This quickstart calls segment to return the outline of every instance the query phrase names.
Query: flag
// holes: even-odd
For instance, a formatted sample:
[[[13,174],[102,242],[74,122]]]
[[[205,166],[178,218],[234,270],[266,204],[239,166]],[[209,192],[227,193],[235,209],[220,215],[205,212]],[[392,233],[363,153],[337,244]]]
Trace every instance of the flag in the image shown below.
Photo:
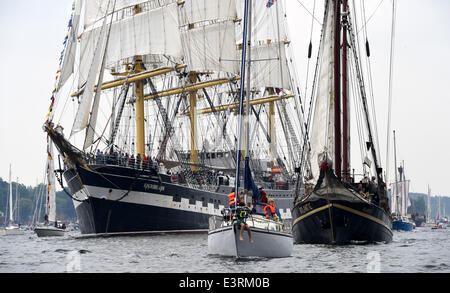
[[[275,1],[276,0],[268,0],[267,4],[266,2],[266,7],[269,8],[274,5]]]

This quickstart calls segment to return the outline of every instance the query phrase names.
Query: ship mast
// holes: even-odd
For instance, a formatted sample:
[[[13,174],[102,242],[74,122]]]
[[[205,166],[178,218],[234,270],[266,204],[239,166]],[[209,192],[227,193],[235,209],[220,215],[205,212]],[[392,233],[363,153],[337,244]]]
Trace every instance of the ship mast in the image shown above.
[[[334,31],[334,122],[335,162],[335,174],[340,180],[341,176],[341,163],[342,165],[341,156],[341,90],[340,92],[341,84],[340,80],[341,72],[340,51],[341,29],[341,22],[340,17],[341,13],[340,0],[333,0],[335,13],[334,26],[335,24]]]
[[[136,99],[135,103],[136,119],[136,153],[143,157],[145,153],[145,123],[144,100],[144,84],[143,80],[135,81],[135,93]],[[134,69],[136,73],[139,73],[145,71],[142,56],[135,56],[135,65]],[[141,13],[141,8],[139,4],[134,6],[134,15]]]
[[[343,126],[342,133],[342,172],[344,181],[349,181],[350,177],[350,131],[349,108],[348,85],[348,42],[347,38],[348,22],[348,0],[343,0],[342,28],[343,29],[342,40],[342,107],[342,122]]]

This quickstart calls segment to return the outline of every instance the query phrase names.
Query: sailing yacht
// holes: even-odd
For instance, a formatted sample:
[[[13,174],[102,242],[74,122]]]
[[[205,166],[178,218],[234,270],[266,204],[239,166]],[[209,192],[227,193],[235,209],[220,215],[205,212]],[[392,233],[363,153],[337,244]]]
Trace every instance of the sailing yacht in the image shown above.
[[[235,182],[240,182],[241,178],[235,178],[236,158],[235,146],[239,84],[239,55],[242,49],[242,1],[230,0],[149,0],[119,0],[83,1],[75,0],[46,123],[44,129],[58,151],[57,181],[67,195],[73,199],[82,234],[113,235],[127,233],[206,232],[210,215],[219,215],[228,202],[227,195]],[[274,200],[284,218],[290,219],[295,182],[292,176],[299,159],[297,151],[305,127],[301,117],[295,77],[290,55],[290,43],[287,37],[282,2],[278,1],[270,7],[255,4],[255,19],[259,20],[258,25],[253,28],[251,49],[254,61],[252,73],[251,105],[253,130],[251,140],[257,147],[252,149],[252,162],[255,179]]]
[[[3,235],[20,235],[24,234],[24,232],[19,226],[14,224],[13,210],[12,203],[12,191],[11,172],[11,166],[10,164],[9,179],[9,225],[7,226],[1,231]]]
[[[359,53],[353,19],[354,11],[351,11],[347,1],[326,0],[318,60],[320,61],[314,103],[314,113],[310,135],[310,163],[312,176],[306,178],[304,193],[298,192],[293,205],[293,234],[295,243],[309,243],[342,244],[353,242],[390,242],[392,238],[392,224],[377,146],[376,137],[373,130],[373,119],[371,119],[365,88],[359,61]],[[358,180],[355,174],[351,174],[349,155],[350,145],[349,87],[350,71],[355,76],[357,89],[354,93],[363,116],[357,121],[368,130],[360,140],[364,156],[362,180]]]
[[[248,119],[246,119],[246,141],[244,175],[244,192],[239,192],[239,182],[236,182],[235,189],[234,207],[224,209],[221,217],[212,216],[209,221],[208,244],[208,254],[241,257],[287,257],[291,255],[293,250],[293,243],[292,236],[286,229],[281,220],[275,215],[264,217],[262,211],[261,195],[253,180],[250,164],[249,151],[249,128]],[[236,159],[238,163],[236,169],[236,178],[240,178],[241,142],[243,135],[244,98],[245,92],[245,76],[251,72],[251,48],[248,44],[247,39],[251,39],[252,0],[245,0],[243,38],[245,46],[242,51],[240,97],[239,109],[238,138],[236,148],[238,150]],[[246,116],[250,115],[250,79],[247,79]],[[239,194],[249,196],[244,207],[237,205]],[[243,236],[244,228],[248,231],[248,238]]]

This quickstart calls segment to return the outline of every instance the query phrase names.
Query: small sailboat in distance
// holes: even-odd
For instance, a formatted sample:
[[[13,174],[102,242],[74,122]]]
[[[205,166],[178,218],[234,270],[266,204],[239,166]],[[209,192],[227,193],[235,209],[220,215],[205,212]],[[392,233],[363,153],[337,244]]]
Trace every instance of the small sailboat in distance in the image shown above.
[[[238,202],[244,200],[239,200],[240,164],[241,159],[242,118],[244,111],[244,91],[246,70],[245,68],[246,64],[250,68],[251,59],[246,63],[248,44],[247,37],[250,33],[252,28],[248,29],[250,0],[246,0],[244,11],[243,44],[247,44],[243,46],[242,52],[240,93],[238,134],[236,149],[238,150],[236,156],[237,165],[236,168],[236,177],[234,197],[234,205],[224,209],[222,213],[224,217],[212,216],[209,220],[208,245],[208,254],[215,255],[241,257],[287,257],[291,256],[293,249],[293,239],[291,234],[287,230],[282,221],[274,215],[264,217],[262,210],[261,195],[253,180],[250,167],[249,150],[249,128],[248,119],[246,119],[247,141],[245,155],[244,178],[244,191],[242,194],[250,195],[251,203],[245,200],[245,205],[238,205]],[[250,113],[249,108],[250,90],[247,91],[247,116]],[[248,89],[250,89],[250,78],[247,82]],[[244,227],[248,233],[243,233]],[[253,206],[251,209],[246,206]],[[249,69],[247,73],[250,74]]]
[[[395,130],[394,132],[394,145],[395,175],[395,182],[392,186],[391,191],[391,209],[393,218],[392,227],[393,230],[406,231],[412,231],[413,227],[413,223],[408,220],[407,215],[407,210],[409,199],[408,200],[409,186],[409,180],[405,180],[404,166],[401,166],[397,169],[396,156],[396,149]],[[397,175],[397,171],[398,171],[400,177],[398,181]]]
[[[9,179],[9,224],[2,232],[3,235],[20,235],[24,234],[24,232],[19,226],[14,224],[13,214],[12,199],[12,191],[11,172],[11,166],[10,164]]]
[[[64,236],[65,232],[65,225],[58,225],[58,222],[56,220],[56,200],[55,179],[53,157],[53,145],[52,141],[48,138],[47,149],[47,184],[46,211],[45,222],[43,226],[37,226],[34,230],[38,237],[60,236]]]

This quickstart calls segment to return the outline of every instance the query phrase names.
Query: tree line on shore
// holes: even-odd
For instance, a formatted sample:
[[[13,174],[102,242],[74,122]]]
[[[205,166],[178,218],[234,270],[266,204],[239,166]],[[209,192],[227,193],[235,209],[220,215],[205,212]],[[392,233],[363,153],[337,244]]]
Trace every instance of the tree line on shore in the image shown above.
[[[12,199],[14,222],[27,225],[31,225],[34,217],[39,222],[43,222],[46,208],[46,200],[47,186],[43,184],[39,184],[34,187],[14,182],[12,182]],[[56,193],[56,215],[57,219],[67,223],[70,222],[76,222],[76,213],[71,199],[66,195],[64,191],[60,191]],[[9,183],[0,178],[0,227],[6,224],[9,218]]]

